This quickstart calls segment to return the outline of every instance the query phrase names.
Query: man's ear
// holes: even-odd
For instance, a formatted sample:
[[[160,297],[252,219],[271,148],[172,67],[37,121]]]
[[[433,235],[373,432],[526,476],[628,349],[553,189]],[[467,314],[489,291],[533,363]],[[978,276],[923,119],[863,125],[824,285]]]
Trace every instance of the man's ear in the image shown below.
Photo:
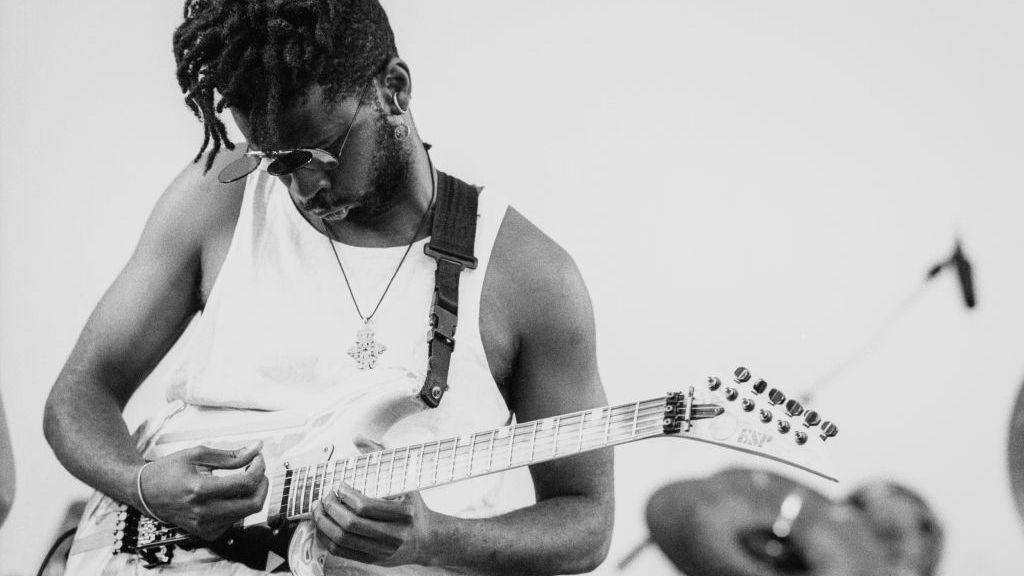
[[[411,98],[411,75],[408,65],[400,58],[396,56],[389,61],[385,70],[383,84],[384,106],[393,114],[399,115],[408,111]]]

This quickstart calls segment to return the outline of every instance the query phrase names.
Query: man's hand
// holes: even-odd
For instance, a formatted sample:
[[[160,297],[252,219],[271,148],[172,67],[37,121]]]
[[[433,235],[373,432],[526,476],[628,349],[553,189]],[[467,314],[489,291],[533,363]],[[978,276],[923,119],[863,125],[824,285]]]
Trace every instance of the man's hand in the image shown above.
[[[265,475],[265,463],[260,452],[263,444],[258,443],[236,450],[222,450],[201,446],[180,451],[155,461],[144,469],[141,484],[146,503],[161,520],[172,524],[206,540],[215,540],[237,521],[260,510],[267,495],[269,482]],[[244,466],[245,470],[225,476],[214,476],[211,471],[218,469],[238,469]]]
[[[361,562],[393,566],[408,564],[428,565],[432,556],[431,541],[433,537],[434,513],[425,506],[419,494],[414,492],[395,498],[371,498],[342,483],[336,490],[323,498],[314,506],[313,515],[319,545],[333,555]]]

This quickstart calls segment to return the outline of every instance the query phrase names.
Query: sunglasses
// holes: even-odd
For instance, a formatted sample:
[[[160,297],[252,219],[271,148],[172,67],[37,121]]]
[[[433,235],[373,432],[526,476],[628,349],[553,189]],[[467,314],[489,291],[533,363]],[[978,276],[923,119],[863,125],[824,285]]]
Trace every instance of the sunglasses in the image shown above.
[[[218,175],[218,180],[225,184],[237,181],[246,177],[260,166],[266,160],[270,161],[265,170],[274,177],[290,174],[304,167],[326,171],[336,169],[340,164],[340,156],[361,109],[368,83],[361,92],[356,110],[351,122],[342,137],[327,147],[333,150],[337,144],[337,151],[333,153],[321,148],[304,148],[270,151],[247,150],[244,155],[225,166]]]

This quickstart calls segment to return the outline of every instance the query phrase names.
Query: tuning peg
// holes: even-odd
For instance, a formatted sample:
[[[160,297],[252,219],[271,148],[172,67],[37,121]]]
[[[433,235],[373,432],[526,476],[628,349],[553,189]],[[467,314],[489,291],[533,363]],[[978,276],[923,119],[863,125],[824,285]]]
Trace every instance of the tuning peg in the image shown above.
[[[777,428],[780,433],[785,434],[790,430],[791,426],[789,422],[784,420],[779,420],[777,423]]]
[[[822,433],[820,436],[823,441],[836,436],[838,433],[838,427],[832,422],[827,421],[822,423],[821,427]]]
[[[762,422],[767,423],[771,421],[773,417],[772,412],[768,410],[762,409],[760,412],[760,418]]]
[[[713,391],[718,389],[721,385],[721,380],[718,378],[713,376],[709,376],[707,380],[708,382],[708,388]]]
[[[795,440],[798,445],[802,445],[806,443],[808,437],[806,433],[798,430],[795,434]]]
[[[777,405],[781,404],[785,402],[786,398],[785,394],[778,389],[772,388],[768,394],[768,399],[769,403],[773,405]]]
[[[766,381],[762,379],[758,379],[752,386],[752,389],[755,394],[759,394],[763,393],[766,389],[768,385]]]
[[[748,412],[752,411],[755,407],[755,403],[752,399],[744,398],[741,404],[743,410]]]
[[[734,380],[738,383],[744,383],[751,379],[751,375],[748,369],[744,367],[738,367],[734,372]]]
[[[785,404],[785,409],[788,415],[792,417],[797,417],[801,415],[804,410],[802,406],[798,401],[794,399],[789,399]]]
[[[738,396],[738,391],[734,388],[730,387],[726,387],[724,392],[726,399],[731,401],[736,399]]]
[[[821,419],[817,412],[812,410],[808,411],[804,414],[804,427],[812,427],[817,425],[821,420]]]

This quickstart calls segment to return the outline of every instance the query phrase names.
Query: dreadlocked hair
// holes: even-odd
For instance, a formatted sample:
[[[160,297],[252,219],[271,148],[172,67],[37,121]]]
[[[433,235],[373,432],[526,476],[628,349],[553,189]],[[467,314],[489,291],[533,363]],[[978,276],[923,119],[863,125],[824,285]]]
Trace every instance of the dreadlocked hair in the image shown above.
[[[334,101],[344,94],[357,93],[397,52],[393,33],[385,13],[377,0],[185,0],[184,21],[174,32],[173,43],[177,78],[187,105],[204,125],[204,140],[194,162],[198,161],[213,143],[204,168],[208,172],[222,146],[235,149],[219,116],[226,106],[244,113],[251,126],[252,137],[265,146],[277,147],[278,138],[277,114],[299,101],[313,84],[322,85],[327,101]]]

